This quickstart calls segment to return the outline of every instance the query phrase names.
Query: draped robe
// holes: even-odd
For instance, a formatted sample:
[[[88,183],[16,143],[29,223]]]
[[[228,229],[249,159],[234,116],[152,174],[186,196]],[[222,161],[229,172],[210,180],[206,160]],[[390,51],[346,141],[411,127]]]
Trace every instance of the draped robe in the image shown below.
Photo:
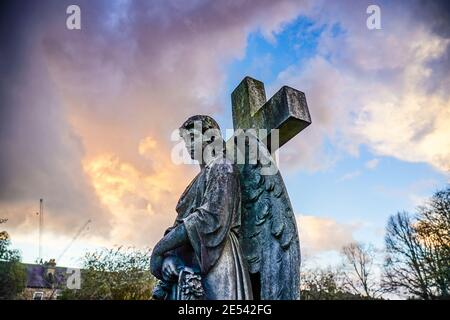
[[[170,252],[169,255],[174,255],[181,259],[185,265],[198,270],[202,277],[202,283],[205,293],[205,299],[234,300],[232,299],[244,300],[253,299],[250,280],[246,263],[239,241],[241,192],[237,167],[224,158],[219,158],[204,167],[182,194],[176,208],[178,214],[174,226],[166,232],[183,223],[187,231],[189,243]]]

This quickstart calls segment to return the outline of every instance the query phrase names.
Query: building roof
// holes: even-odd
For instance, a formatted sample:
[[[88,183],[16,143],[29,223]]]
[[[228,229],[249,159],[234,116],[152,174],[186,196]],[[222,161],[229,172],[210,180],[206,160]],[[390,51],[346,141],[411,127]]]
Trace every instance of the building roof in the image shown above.
[[[55,277],[48,276],[47,269],[48,271],[48,266],[40,264],[23,264],[26,268],[27,274],[27,288],[52,288],[52,283],[58,288],[65,287],[66,278],[67,278],[66,274],[67,268],[63,267],[54,267],[55,271]]]

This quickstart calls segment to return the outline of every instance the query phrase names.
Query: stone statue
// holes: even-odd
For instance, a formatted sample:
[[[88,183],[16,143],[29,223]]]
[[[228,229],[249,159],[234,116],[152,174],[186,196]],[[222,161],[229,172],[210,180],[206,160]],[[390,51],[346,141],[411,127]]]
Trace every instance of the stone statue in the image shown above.
[[[176,208],[178,215],[174,225],[166,231],[165,235],[153,249],[151,261],[151,271],[158,278],[162,280],[154,292],[154,298],[161,299],[197,299],[244,300],[253,299],[251,285],[246,263],[239,240],[241,192],[238,168],[228,160],[223,152],[215,154],[207,159],[196,158],[195,148],[199,147],[196,143],[201,144],[200,156],[211,141],[202,138],[196,139],[196,135],[201,137],[206,130],[213,129],[219,130],[218,123],[208,116],[195,116],[188,119],[181,128],[189,133],[190,141],[185,141],[191,157],[199,161],[201,170],[181,196]],[[201,121],[201,132],[197,131],[194,126],[195,121]]]
[[[235,135],[226,144],[226,153],[212,150],[208,159],[203,159],[204,153],[211,142],[223,146],[218,124],[209,116],[195,116],[188,119],[180,128],[188,132],[185,142],[191,157],[199,161],[201,170],[181,196],[176,209],[178,215],[174,225],[167,230],[152,252],[151,271],[160,281],[152,294],[155,299],[183,300],[198,299],[241,299],[292,300],[300,298],[300,248],[295,218],[286,188],[278,170],[267,173],[267,167],[277,168],[271,154],[311,123],[304,93],[289,87],[283,87],[267,102],[263,83],[247,76],[232,94]],[[218,130],[219,134],[196,139],[196,137],[211,129]],[[256,146],[259,151],[257,157],[251,160],[250,145]],[[264,137],[253,133],[257,129],[270,130]],[[243,162],[235,161],[239,152],[244,158]],[[241,137],[245,141],[243,149],[237,142]],[[275,144],[271,130],[277,134]],[[197,121],[201,122],[200,128],[193,125]]]
[[[260,151],[256,163],[252,164],[247,161],[239,166],[243,194],[242,199],[242,232],[241,241],[249,269],[255,299],[270,300],[295,300],[300,298],[300,247],[295,217],[284,182],[279,171],[268,174],[263,172],[265,166],[277,166],[270,155],[304,129],[312,123],[304,93],[288,86],[284,86],[267,101],[263,82],[254,79],[246,76],[232,93],[233,123],[235,132],[241,131],[238,137],[251,131],[267,131],[266,137],[254,137],[248,134],[249,143],[253,140],[253,145],[257,145]],[[277,134],[276,139],[272,139],[271,134]]]

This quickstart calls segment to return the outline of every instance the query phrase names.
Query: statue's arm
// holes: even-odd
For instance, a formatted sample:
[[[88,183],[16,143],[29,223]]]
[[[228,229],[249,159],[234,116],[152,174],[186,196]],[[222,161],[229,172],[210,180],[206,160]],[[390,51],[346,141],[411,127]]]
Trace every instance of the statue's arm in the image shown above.
[[[153,250],[154,254],[162,255],[168,251],[175,249],[189,242],[188,236],[185,228],[184,224],[180,224],[163,237],[157,244]]]
[[[150,264],[151,268],[151,272],[158,278],[162,279],[162,266],[166,253],[183,245],[189,243],[189,239],[184,224],[180,224],[163,237],[156,245],[153,249]]]

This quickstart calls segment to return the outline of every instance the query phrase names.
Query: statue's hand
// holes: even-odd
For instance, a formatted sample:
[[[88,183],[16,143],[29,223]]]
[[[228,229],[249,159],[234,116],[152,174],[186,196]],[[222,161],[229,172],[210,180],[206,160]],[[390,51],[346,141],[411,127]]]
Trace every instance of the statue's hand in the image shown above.
[[[166,281],[176,280],[179,274],[179,268],[182,267],[181,262],[176,257],[172,256],[169,256],[164,259],[162,266],[162,272],[163,276]]]
[[[167,252],[179,247],[189,242],[189,239],[183,223],[173,229],[160,240],[155,246],[152,251],[150,265],[152,274],[159,279],[163,279],[162,266],[164,261],[164,257]],[[171,276],[173,272],[173,268],[165,268],[169,271],[167,275]]]

